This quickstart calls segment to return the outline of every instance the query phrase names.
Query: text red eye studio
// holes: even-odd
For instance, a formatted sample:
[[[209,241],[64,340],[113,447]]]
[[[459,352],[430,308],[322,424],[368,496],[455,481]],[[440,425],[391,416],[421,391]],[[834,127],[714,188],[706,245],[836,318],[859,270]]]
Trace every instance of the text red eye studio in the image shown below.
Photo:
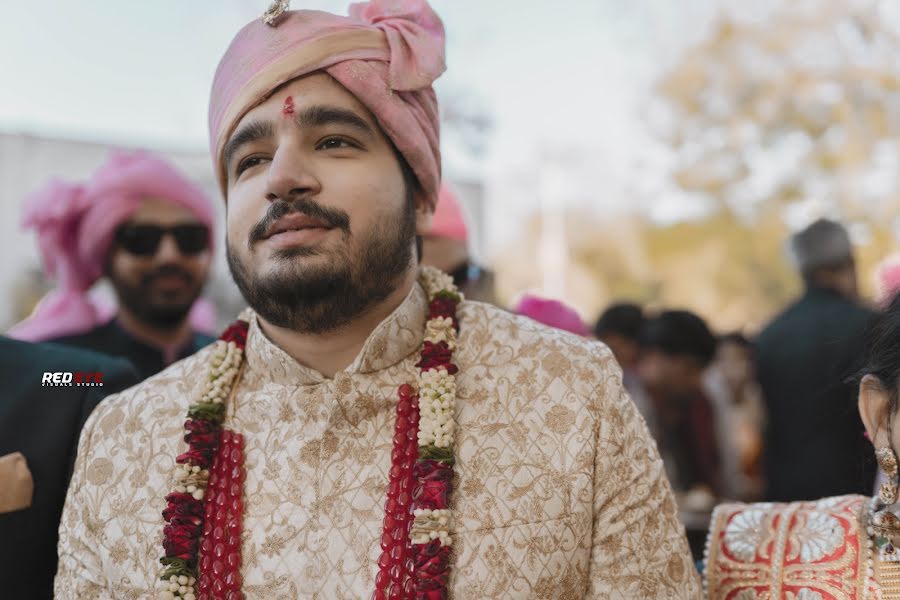
[[[103,386],[103,374],[100,372],[44,372],[42,378],[42,386],[57,387],[88,386]]]

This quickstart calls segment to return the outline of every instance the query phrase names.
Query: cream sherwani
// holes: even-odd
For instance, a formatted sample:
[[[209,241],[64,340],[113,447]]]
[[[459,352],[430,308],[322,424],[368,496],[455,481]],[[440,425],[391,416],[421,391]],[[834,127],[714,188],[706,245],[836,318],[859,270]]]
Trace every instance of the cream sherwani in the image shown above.
[[[551,329],[484,304],[465,302],[459,308],[461,332],[455,359],[459,366],[456,447],[458,481],[452,498],[454,551],[450,589],[452,598],[580,598],[699,599],[698,580],[657,450],[633,404],[622,390],[620,370],[606,347]],[[424,291],[417,283],[403,304],[374,331],[353,363],[331,380],[299,364],[265,337],[254,317],[251,321],[244,374],[225,425],[246,435],[245,519],[242,545],[244,593],[249,600],[368,599],[374,589],[398,385],[415,381],[427,307]],[[101,404],[85,427],[60,529],[60,565],[55,584],[58,599],[151,599],[160,570],[163,497],[171,490],[174,457],[185,449],[182,427],[188,405],[197,397],[210,352],[208,348]]]

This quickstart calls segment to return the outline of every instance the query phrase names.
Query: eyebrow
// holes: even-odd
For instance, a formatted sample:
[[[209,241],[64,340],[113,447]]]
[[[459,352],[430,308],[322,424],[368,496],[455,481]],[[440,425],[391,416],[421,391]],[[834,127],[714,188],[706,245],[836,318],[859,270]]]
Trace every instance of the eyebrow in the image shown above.
[[[348,126],[368,135],[374,135],[374,131],[367,121],[351,110],[327,105],[314,105],[299,111],[295,118],[296,123],[302,128],[311,128],[329,125],[343,125]]]
[[[270,122],[266,121],[254,121],[249,123],[237,131],[237,133],[230,138],[223,151],[223,159],[225,165],[229,165],[233,157],[242,146],[269,137],[274,137],[275,133],[274,125]]]
[[[364,134],[371,136],[376,135],[367,121],[353,111],[333,106],[323,105],[314,105],[299,111],[295,118],[296,124],[302,128],[311,128],[329,125],[343,125],[348,126]],[[275,128],[273,123],[269,121],[252,121],[240,129],[229,139],[223,151],[223,160],[225,165],[229,165],[233,157],[242,146],[269,137],[275,137]]]

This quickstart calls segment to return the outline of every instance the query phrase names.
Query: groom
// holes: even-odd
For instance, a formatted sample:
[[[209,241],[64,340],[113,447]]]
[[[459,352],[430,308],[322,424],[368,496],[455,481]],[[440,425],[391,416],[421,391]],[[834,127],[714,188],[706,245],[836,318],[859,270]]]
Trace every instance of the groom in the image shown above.
[[[304,10],[272,15],[271,24],[255,21],[240,31],[218,66],[210,104],[210,141],[219,183],[227,203],[227,246],[232,275],[253,310],[228,330],[223,340],[104,403],[87,424],[63,520],[56,590],[58,597],[123,598],[207,598],[698,598],[698,581],[656,446],[622,386],[620,371],[607,348],[479,303],[461,301],[447,275],[417,268],[415,234],[427,230],[439,190],[438,110],[432,82],[444,69],[444,26],[424,0],[374,1],[352,5],[350,18]]]

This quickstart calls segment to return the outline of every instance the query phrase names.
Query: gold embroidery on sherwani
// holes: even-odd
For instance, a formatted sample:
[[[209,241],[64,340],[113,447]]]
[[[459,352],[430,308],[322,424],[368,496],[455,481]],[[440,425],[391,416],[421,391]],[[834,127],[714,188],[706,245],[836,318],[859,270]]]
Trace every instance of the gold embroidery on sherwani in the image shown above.
[[[606,348],[541,326],[487,305],[465,302],[460,307],[461,332],[456,356],[458,364],[457,490],[454,494],[454,559],[449,591],[456,600],[488,598],[699,599],[699,584],[658,454],[644,423],[622,389],[619,369]],[[366,599],[374,588],[398,384],[414,380],[427,307],[423,290],[416,285],[403,305],[374,331],[353,364],[331,380],[301,365],[266,339],[252,317],[246,353],[246,367],[230,421],[246,440],[245,520],[242,544],[244,592],[247,600]],[[102,404],[86,424],[61,528],[60,567],[55,587],[59,598],[149,598],[159,565],[162,498],[170,485],[171,457],[180,451],[184,410],[196,393],[209,351],[204,350]]]

